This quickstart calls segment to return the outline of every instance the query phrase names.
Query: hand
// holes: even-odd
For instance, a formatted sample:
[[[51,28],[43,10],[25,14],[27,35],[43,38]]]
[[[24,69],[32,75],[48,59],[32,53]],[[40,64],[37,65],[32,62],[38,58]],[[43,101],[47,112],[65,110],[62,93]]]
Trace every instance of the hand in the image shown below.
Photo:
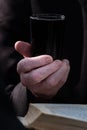
[[[40,55],[42,56],[33,57],[26,57],[19,62],[17,66],[17,70],[20,76],[21,82],[24,86],[25,86],[37,97],[47,98],[51,98],[56,95],[56,94],[60,88],[64,85],[67,79],[69,72],[70,68],[69,63],[69,61],[65,59],[66,60],[59,61],[61,60],[57,60],[53,61],[53,58],[51,56],[47,55]],[[28,48],[30,51],[30,48],[31,48],[29,44],[22,42],[17,42],[15,45],[15,49],[21,53],[21,54],[25,56],[25,55],[28,56],[28,54],[29,52],[28,50],[27,52],[24,48]],[[23,49],[22,48],[23,46]]]

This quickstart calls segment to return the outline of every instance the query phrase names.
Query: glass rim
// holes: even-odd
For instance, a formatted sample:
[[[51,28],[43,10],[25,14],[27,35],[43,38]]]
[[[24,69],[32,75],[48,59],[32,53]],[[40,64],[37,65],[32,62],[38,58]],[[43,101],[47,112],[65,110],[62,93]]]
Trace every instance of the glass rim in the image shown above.
[[[54,21],[55,20],[65,20],[65,15],[61,14],[54,14],[46,13],[48,14],[45,13],[43,14],[35,14],[31,16],[30,15],[30,19],[35,20],[49,20],[47,21],[52,20]]]

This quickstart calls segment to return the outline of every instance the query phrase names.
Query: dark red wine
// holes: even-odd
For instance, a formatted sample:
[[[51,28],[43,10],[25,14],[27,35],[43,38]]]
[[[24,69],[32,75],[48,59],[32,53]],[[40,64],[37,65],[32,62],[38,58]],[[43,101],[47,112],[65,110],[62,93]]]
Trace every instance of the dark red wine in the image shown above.
[[[31,23],[31,36],[32,46],[32,50],[33,56],[39,56],[37,55],[47,54],[51,55],[54,59],[61,58],[62,58],[63,41],[64,27],[64,18],[66,18],[62,15],[54,15],[56,16],[50,15],[51,16],[45,15],[39,15],[41,16],[34,17],[30,17]]]

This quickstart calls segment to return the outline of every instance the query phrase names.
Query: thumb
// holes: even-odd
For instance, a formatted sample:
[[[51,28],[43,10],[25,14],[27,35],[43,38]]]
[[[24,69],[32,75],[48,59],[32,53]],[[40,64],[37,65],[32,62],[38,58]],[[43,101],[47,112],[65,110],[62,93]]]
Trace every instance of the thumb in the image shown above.
[[[22,56],[26,57],[30,57],[31,55],[31,45],[29,43],[21,41],[17,41],[14,46],[15,50],[21,54]]]

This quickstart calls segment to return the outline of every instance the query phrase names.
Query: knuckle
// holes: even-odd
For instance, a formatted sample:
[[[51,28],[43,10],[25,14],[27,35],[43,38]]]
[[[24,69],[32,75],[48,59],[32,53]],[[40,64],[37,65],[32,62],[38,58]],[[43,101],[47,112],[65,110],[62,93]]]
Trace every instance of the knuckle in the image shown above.
[[[57,69],[60,68],[60,67],[62,63],[60,60],[55,60],[54,63],[55,70],[57,67]]]
[[[61,60],[56,60],[54,61],[56,65],[58,65],[62,64]]]
[[[22,61],[20,61],[19,63],[18,61],[17,68],[17,72],[20,73],[21,73],[21,71]]]
[[[17,67],[17,72],[19,73],[23,72],[27,72],[31,70],[33,66],[33,64],[32,60],[29,59],[29,58],[26,58],[22,59],[22,60],[18,62]]]
[[[24,59],[22,59],[22,60],[18,62],[17,67],[17,72],[20,73],[25,71],[26,67],[25,66]]]
[[[33,59],[28,59],[29,62],[27,63],[29,64],[28,67],[30,66],[34,66],[35,65],[32,60]]]

